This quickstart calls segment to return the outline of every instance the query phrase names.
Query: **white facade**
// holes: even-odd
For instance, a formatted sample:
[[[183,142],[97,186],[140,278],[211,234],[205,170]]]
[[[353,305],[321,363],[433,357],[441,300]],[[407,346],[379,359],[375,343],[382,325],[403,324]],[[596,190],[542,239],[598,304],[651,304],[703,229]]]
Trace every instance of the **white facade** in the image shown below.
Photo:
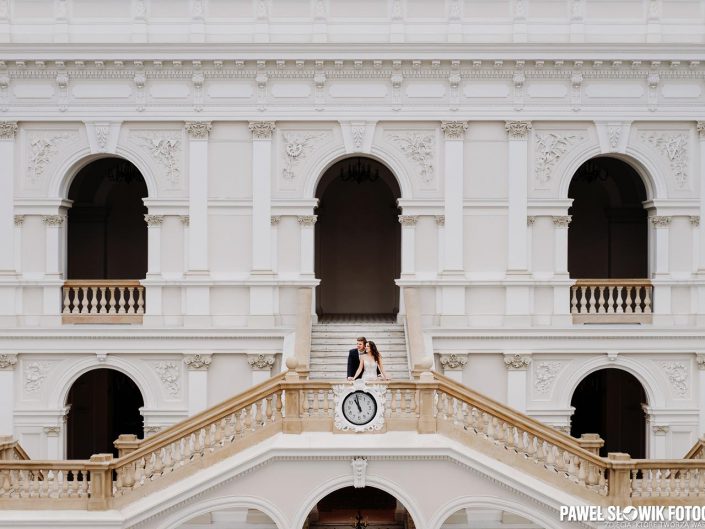
[[[77,0],[0,1],[0,355],[0,433],[15,435],[33,458],[64,458],[66,397],[74,381],[89,370],[106,366],[129,375],[143,392],[145,432],[154,432],[259,382],[293,356],[300,289],[315,287],[316,187],[326,170],[340,160],[360,155],[382,162],[394,175],[401,191],[401,288],[417,289],[425,354],[436,354],[436,367],[477,390],[559,428],[569,428],[573,391],[588,374],[604,367],[625,370],[641,381],[647,397],[647,455],[653,458],[681,457],[705,430],[705,224],[699,221],[705,202],[705,2],[682,0],[546,0],[542,1],[312,0],[146,0],[93,2]],[[66,221],[70,183],[82,167],[102,157],[122,157],[137,166],[148,187],[148,263],[145,312],[142,324],[62,324],[62,286],[66,276]],[[648,270],[654,293],[652,324],[573,324],[567,261],[571,178],[585,161],[602,155],[626,161],[644,181],[649,222]],[[210,366],[193,360],[194,354],[211,360]]]

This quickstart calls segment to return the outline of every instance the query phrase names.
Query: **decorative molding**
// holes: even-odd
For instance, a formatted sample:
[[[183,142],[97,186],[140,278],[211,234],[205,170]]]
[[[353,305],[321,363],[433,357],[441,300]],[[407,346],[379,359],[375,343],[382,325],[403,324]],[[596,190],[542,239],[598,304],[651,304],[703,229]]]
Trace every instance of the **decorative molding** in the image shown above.
[[[165,168],[165,176],[169,183],[175,185],[179,183],[180,177],[179,157],[181,142],[180,138],[174,133],[160,132],[141,132],[141,134],[133,133],[132,136],[138,140],[141,145],[149,151],[153,159],[160,163]]]
[[[253,354],[248,356],[248,363],[250,367],[254,370],[265,371],[270,371],[275,363],[275,355],[271,354]]]
[[[66,217],[62,215],[49,215],[47,216],[42,216],[42,221],[45,225],[49,226],[58,227],[62,226]]]
[[[273,226],[275,226],[279,224],[281,219],[281,216],[277,216],[271,216],[270,219],[270,224]]]
[[[0,354],[0,370],[14,370],[17,363],[17,354]]]
[[[551,173],[556,164],[572,145],[583,140],[583,136],[576,134],[540,133],[535,133],[536,152],[535,175],[536,180],[541,184],[545,184],[549,182],[551,178]]]
[[[679,398],[686,398],[688,394],[688,384],[689,372],[688,367],[685,362],[679,361],[669,361],[667,362],[660,362],[661,367],[667,376],[674,392]]]
[[[688,141],[688,137],[686,133],[657,133],[653,131],[641,132],[641,139],[655,147],[668,160],[670,164],[673,179],[677,187],[682,189],[687,186],[688,180],[688,155],[687,151]]]
[[[155,226],[161,226],[163,223],[165,216],[163,215],[159,215],[145,214],[144,219],[148,226],[152,227]]]
[[[696,124],[696,130],[701,140],[705,138],[705,121],[697,121]]]
[[[205,371],[209,368],[212,361],[212,354],[196,354],[194,355],[190,355],[184,358],[184,362],[189,370],[194,370]]]
[[[552,219],[554,226],[559,227],[568,228],[570,223],[572,219],[572,215],[566,215],[564,216],[552,216]]]
[[[95,138],[99,153],[100,152],[105,152],[107,148],[108,141],[110,134],[110,124],[97,124],[94,126],[95,134]]]
[[[463,140],[466,132],[468,128],[468,121],[442,121],[441,125],[441,129],[443,132],[446,140]]]
[[[179,364],[175,361],[161,361],[154,364],[154,369],[168,393],[173,397],[178,397],[180,387],[179,384],[180,373]]]
[[[543,394],[548,393],[552,385],[554,380],[561,368],[561,363],[553,361],[545,361],[534,364],[534,381],[536,392]]]
[[[43,432],[49,437],[58,437],[58,436],[61,432],[61,427],[59,426],[46,426],[44,427],[43,428]]]
[[[273,131],[275,130],[276,126],[275,121],[250,121],[248,128],[252,133],[253,139],[260,140],[268,140],[272,138]]]
[[[405,135],[394,134],[389,136],[390,138],[410,160],[416,162],[418,171],[417,174],[423,183],[431,183],[434,179],[433,155],[434,149],[434,138],[433,134],[427,133],[410,133]]]
[[[97,352],[96,355],[96,360],[100,363],[104,363],[108,360],[107,359],[108,354],[104,352]]]
[[[445,215],[435,215],[435,220],[437,225],[440,226],[445,226]]]
[[[363,123],[364,124],[355,124],[351,125],[351,134],[353,142],[353,146],[357,151],[361,150],[364,143],[365,138],[367,130],[367,126]]]
[[[534,225],[536,220],[536,216],[527,216],[527,226],[532,226]]]
[[[0,121],[0,140],[14,140],[15,136],[18,129],[17,121]]]
[[[184,127],[188,135],[192,139],[208,139],[209,134],[212,129],[212,123],[208,121],[186,121]]]
[[[14,222],[15,226],[22,226],[23,224],[25,219],[25,215],[14,215]]]
[[[306,227],[312,227],[316,224],[317,220],[317,216],[315,215],[305,215],[301,216],[297,216],[297,220],[300,225]]]
[[[162,426],[152,425],[150,426],[145,426],[144,428],[144,432],[145,438],[160,432],[162,430]]]
[[[652,428],[653,433],[657,435],[663,435],[667,434],[670,430],[670,426],[668,425],[653,425]]]
[[[671,225],[672,217],[670,216],[653,216],[649,218],[654,227],[659,228],[667,228]]]
[[[527,139],[530,131],[532,129],[532,125],[531,121],[505,121],[505,130],[507,131],[509,139]]]
[[[696,360],[697,368],[700,370],[705,370],[705,354],[697,354],[696,356]]]
[[[29,135],[29,150],[28,154],[29,158],[27,168],[27,176],[29,181],[35,183],[39,182],[44,175],[45,168],[51,164],[54,155],[57,154],[59,145],[73,138],[76,134],[67,132],[59,133],[46,133],[40,134],[38,133]]]
[[[456,370],[462,370],[468,361],[468,353],[450,353],[446,354],[440,354],[440,361],[441,365],[445,371]]]
[[[700,216],[695,215],[691,215],[690,217],[689,215],[689,221],[694,227],[698,227],[700,224]]]
[[[608,126],[607,131],[608,141],[610,149],[616,150],[620,143],[621,136],[622,130],[622,125],[615,125],[613,126]]]
[[[178,217],[180,221],[182,224],[183,225],[187,227],[190,226],[190,216],[188,215],[179,215]]]
[[[561,432],[567,435],[570,435],[570,426],[566,425],[553,425],[552,427],[556,430]]]
[[[418,220],[418,216],[412,215],[399,215],[398,218],[401,225],[405,227],[411,227],[415,226]]]
[[[27,363],[24,370],[24,379],[25,392],[32,393],[39,391],[44,381],[47,377],[48,369],[49,367],[47,362],[33,361]]]
[[[505,367],[511,371],[526,370],[529,366],[531,362],[531,357],[527,355],[513,354],[505,354],[504,359]]]
[[[353,473],[353,488],[364,488],[366,485],[366,472],[368,464],[367,459],[361,457],[357,457],[352,459],[351,465]]]
[[[282,170],[282,177],[286,180],[290,181],[296,179],[296,168],[306,157],[308,150],[320,143],[322,139],[328,135],[328,132],[319,132],[314,133],[298,132],[283,132],[282,135],[284,142],[283,153],[285,166]]]

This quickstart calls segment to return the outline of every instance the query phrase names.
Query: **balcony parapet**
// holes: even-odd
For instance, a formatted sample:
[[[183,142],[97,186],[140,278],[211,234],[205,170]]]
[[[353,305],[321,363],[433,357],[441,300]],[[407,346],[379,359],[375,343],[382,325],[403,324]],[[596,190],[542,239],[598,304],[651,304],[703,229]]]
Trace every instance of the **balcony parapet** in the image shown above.
[[[110,324],[115,323],[142,323],[145,309],[145,294],[144,289],[139,280],[71,280],[64,282],[62,288],[62,323]]]
[[[630,323],[652,323],[653,319],[652,310],[653,286],[650,280],[646,279],[578,279],[571,288],[571,312],[573,323],[611,323],[615,324]]]

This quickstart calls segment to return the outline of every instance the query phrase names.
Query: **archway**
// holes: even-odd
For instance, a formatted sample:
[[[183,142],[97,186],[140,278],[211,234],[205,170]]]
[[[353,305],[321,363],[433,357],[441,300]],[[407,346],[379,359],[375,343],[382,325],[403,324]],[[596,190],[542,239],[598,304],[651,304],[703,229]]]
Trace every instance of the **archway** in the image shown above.
[[[272,518],[260,510],[255,508],[242,506],[234,506],[232,507],[209,511],[193,517],[179,525],[177,529],[277,529],[277,525]]]
[[[144,438],[143,421],[140,410],[144,403],[143,396],[135,383],[126,375],[116,370],[102,368],[89,371],[80,376],[74,383],[69,391],[66,404],[70,406],[67,421],[67,459],[87,459],[94,453],[112,453],[117,457],[117,451],[113,444],[120,434],[135,434],[140,438]]]
[[[119,158],[103,158],[88,164],[77,173],[70,186],[68,196],[73,203],[68,213],[67,260],[67,279],[142,279],[147,275],[147,229],[144,219],[147,210],[142,201],[147,195],[147,184],[138,169],[129,161]]]
[[[470,507],[457,510],[447,518],[442,524],[440,529],[461,529],[486,527],[496,529],[541,529],[541,527],[519,514],[498,508],[489,508]]]
[[[621,369],[609,368],[593,372],[580,382],[573,393],[571,404],[575,409],[571,422],[571,436],[578,437],[584,433],[598,433],[605,443],[600,453],[605,456],[610,452],[628,452],[632,458],[646,458],[646,419],[643,405],[648,402],[643,386],[633,375]]]
[[[383,164],[369,158],[355,157],[340,161],[327,170],[317,187],[316,196],[319,200],[317,212],[315,273],[321,281],[316,296],[317,314],[325,318],[343,314],[368,316],[377,315],[393,316],[399,311],[399,290],[394,281],[399,277],[401,266],[401,230],[398,220],[397,201],[401,195],[398,183],[393,175]]]
[[[643,180],[631,166],[619,159],[608,157],[597,157],[583,163],[571,180],[568,196],[574,200],[569,212],[572,216],[568,232],[568,270],[572,278],[617,279],[648,278],[647,213],[642,204],[647,195]]]
[[[332,492],[320,500],[309,514],[304,527],[310,529],[328,529],[336,527],[354,527],[358,524],[369,529],[383,528],[396,529],[405,529],[415,527],[413,521],[406,509],[395,497],[383,490],[372,487],[355,488],[350,486]]]

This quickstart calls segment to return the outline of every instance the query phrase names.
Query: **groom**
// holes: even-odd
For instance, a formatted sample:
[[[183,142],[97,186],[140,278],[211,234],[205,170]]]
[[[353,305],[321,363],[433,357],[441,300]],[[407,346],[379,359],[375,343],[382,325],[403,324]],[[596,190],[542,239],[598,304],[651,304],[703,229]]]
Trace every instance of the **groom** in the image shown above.
[[[347,377],[353,377],[355,374],[360,364],[361,358],[365,353],[365,348],[367,341],[364,336],[361,336],[356,339],[357,343],[356,348],[350,349],[347,364]],[[362,374],[361,374],[356,378],[361,378]],[[379,376],[379,367],[377,370]]]

